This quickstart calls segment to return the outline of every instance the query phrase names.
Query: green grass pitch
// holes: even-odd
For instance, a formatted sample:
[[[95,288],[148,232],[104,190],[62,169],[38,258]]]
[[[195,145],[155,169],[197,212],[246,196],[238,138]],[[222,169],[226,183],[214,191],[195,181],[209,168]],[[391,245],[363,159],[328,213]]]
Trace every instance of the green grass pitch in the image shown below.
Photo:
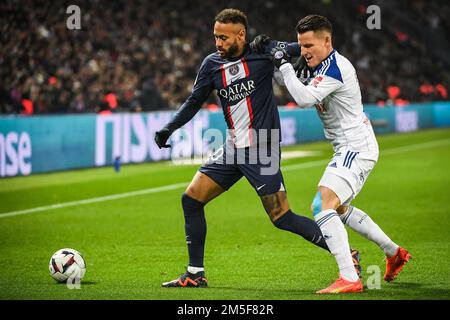
[[[332,256],[295,235],[274,228],[266,215],[258,197],[246,180],[242,179],[230,190],[206,206],[208,229],[205,259],[205,265],[210,287],[206,289],[187,289],[161,288],[161,283],[172,279],[184,271],[187,261],[187,252],[184,237],[184,222],[180,200],[184,187],[196,172],[198,165],[176,166],[169,162],[123,166],[119,174],[109,167],[4,179],[0,180],[0,299],[144,299],[159,300],[182,299],[388,299],[450,299],[450,222],[448,201],[450,194],[450,129],[440,129],[404,134],[379,136],[380,159],[362,191],[353,204],[366,211],[394,241],[408,249],[414,258],[392,284],[382,281],[385,265],[383,253],[377,246],[348,229],[351,245],[361,251],[364,270],[363,284],[376,284],[377,270],[381,273],[381,289],[366,289],[364,293],[333,296],[317,296],[313,292],[330,284],[337,276],[337,268]],[[291,209],[298,214],[310,216],[309,206],[316,191],[316,185],[332,152],[331,146],[325,142],[283,148],[286,151],[317,151],[310,156],[282,161]],[[83,254],[87,264],[87,271],[80,290],[70,290],[64,285],[56,284],[48,272],[48,262],[54,251],[65,247],[77,249]],[[171,185],[175,187],[104,201],[81,203],[75,201]],[[68,202],[75,202],[68,206],[8,216],[4,214]]]

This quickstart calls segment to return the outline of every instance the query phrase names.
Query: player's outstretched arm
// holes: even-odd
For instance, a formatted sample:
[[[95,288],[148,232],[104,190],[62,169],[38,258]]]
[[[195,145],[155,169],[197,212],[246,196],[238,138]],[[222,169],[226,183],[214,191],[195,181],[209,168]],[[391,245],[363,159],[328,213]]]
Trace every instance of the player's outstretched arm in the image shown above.
[[[155,133],[155,142],[159,148],[168,148],[172,146],[167,142],[172,133],[179,128],[191,120],[200,109],[202,103],[195,105],[191,104],[188,99],[180,108],[174,117],[164,128],[160,130]]]
[[[209,74],[208,61],[206,58],[202,64],[196,78],[191,94],[179,109],[178,111],[169,123],[162,129],[155,133],[155,142],[159,148],[167,148],[172,147],[167,142],[172,133],[190,121],[198,112],[200,110],[203,103],[208,97],[212,90]]]

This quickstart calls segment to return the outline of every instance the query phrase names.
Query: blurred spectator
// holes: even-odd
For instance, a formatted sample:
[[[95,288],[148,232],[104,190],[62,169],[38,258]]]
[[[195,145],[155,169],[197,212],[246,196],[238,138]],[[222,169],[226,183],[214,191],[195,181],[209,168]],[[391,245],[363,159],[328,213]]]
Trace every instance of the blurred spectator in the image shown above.
[[[143,111],[177,108],[189,95],[202,58],[215,50],[212,32],[213,19],[217,12],[226,7],[241,8],[249,17],[248,41],[261,32],[275,39],[296,41],[294,26],[305,14],[316,13],[329,17],[334,26],[335,47],[356,66],[365,103],[391,104],[391,100],[412,101],[448,100],[447,91],[450,87],[450,77],[447,71],[450,65],[450,27],[449,23],[450,7],[439,2],[421,0],[375,1],[381,8],[381,30],[366,29],[367,7],[374,1],[364,0],[315,2],[311,1],[287,0],[281,4],[273,0],[255,1],[154,0],[150,1],[140,0],[135,1],[77,0],[76,4],[81,8],[81,30],[68,30],[66,26],[66,9],[73,1],[48,2],[44,1],[13,0],[0,2],[0,113],[31,114],[41,113]],[[278,104],[287,104],[293,100],[284,88],[274,85]],[[393,99],[389,99],[389,86],[394,83],[402,95]],[[217,100],[211,96],[205,105],[217,104]]]

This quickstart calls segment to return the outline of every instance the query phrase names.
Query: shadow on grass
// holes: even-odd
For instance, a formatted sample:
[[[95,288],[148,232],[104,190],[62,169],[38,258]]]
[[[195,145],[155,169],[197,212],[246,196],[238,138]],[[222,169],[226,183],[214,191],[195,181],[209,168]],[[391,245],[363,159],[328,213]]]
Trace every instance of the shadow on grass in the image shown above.
[[[81,284],[82,286],[87,285],[94,285],[98,284],[98,282],[90,281],[81,281]]]
[[[318,290],[310,289],[274,289],[254,288],[232,287],[211,286],[208,288],[229,291],[236,291],[252,293],[257,294],[262,292],[266,295],[274,294],[273,299],[285,299],[294,300],[297,298],[305,299],[314,298],[326,297],[331,298],[335,297],[346,298],[350,299],[355,297],[359,297],[363,298],[365,297],[369,297],[369,292],[365,291],[361,293],[353,293],[342,295],[321,295],[314,293],[321,288],[316,289]],[[254,300],[254,297],[249,298]]]
[[[420,283],[402,282],[387,284],[380,289],[373,289],[371,290],[365,287],[363,292],[359,293],[340,295],[319,295],[315,294],[314,290],[304,289],[270,289],[260,288],[216,286],[211,286],[208,288],[229,291],[237,291],[257,294],[258,292],[262,292],[265,294],[271,294],[293,298],[297,296],[301,296],[305,299],[305,296],[316,297],[326,297],[330,298],[334,297],[347,298],[351,299],[357,297],[364,299],[368,298],[371,299],[405,299],[420,300],[439,299],[450,300],[450,289],[437,288],[426,286]]]
[[[90,281],[81,281],[80,284],[81,286],[88,285],[94,285],[98,284],[98,282]],[[65,286],[68,284],[65,282],[55,282],[56,285]]]
[[[395,295],[399,290],[411,291],[411,295],[406,294],[402,294],[402,296],[411,296],[417,299],[445,299],[450,300],[450,288],[440,288],[432,287],[425,285],[421,283],[409,282],[394,282],[386,284],[383,291],[396,291],[392,294]]]
[[[209,288],[214,289],[224,290],[237,291],[241,291],[252,292],[256,293],[260,292],[271,293],[269,292],[276,293],[292,293],[305,294],[309,294],[313,293],[312,291],[305,289],[301,290],[297,289],[274,289],[254,288],[233,287],[212,286],[209,286]]]

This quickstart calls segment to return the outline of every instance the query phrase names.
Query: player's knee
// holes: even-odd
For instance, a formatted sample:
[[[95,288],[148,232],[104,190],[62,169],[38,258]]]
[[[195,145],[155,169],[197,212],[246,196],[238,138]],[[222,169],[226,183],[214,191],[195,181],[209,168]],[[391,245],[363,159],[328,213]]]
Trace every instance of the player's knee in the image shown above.
[[[185,190],[183,195],[182,198],[182,200],[184,195],[188,196],[192,198],[198,198],[197,191],[195,190],[199,189],[195,187],[195,183],[191,183]]]
[[[206,204],[213,199],[225,191],[224,189],[209,177],[203,173],[197,172],[192,181],[186,189],[185,194],[194,199],[204,204]]]
[[[331,209],[337,209],[340,205],[340,200],[334,192],[334,191],[328,188],[324,187],[319,187],[319,189],[314,198],[313,202],[311,206],[311,211],[315,217],[318,213],[324,210]]]
[[[339,215],[343,215],[347,213],[349,206],[346,206],[343,205],[339,206],[336,210]]]
[[[315,216],[322,211],[322,195],[321,191],[318,191],[315,196],[311,205],[311,208],[310,208],[313,215],[314,216]]]
[[[199,189],[198,187],[194,186],[192,184],[188,186],[184,193],[182,197],[182,204],[184,200],[185,201],[189,201],[185,199],[188,197],[197,201],[206,204],[208,201],[204,198],[206,198],[205,194],[202,194]]]

